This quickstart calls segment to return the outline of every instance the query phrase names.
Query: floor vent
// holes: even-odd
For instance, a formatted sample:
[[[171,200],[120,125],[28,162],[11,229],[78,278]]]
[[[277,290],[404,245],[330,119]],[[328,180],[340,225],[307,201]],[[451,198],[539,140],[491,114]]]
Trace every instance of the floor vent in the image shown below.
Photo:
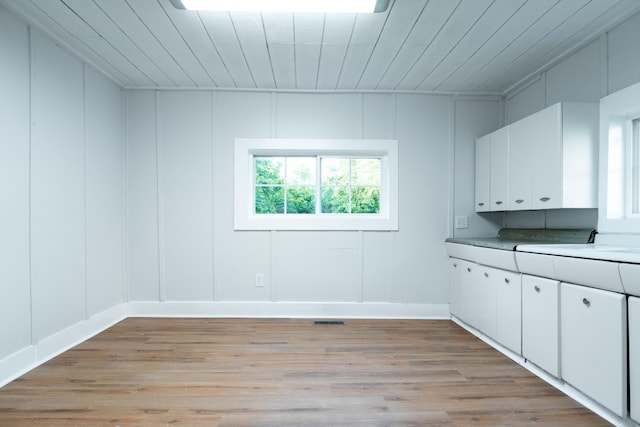
[[[345,325],[345,321],[341,320],[314,320],[313,323],[313,325]]]

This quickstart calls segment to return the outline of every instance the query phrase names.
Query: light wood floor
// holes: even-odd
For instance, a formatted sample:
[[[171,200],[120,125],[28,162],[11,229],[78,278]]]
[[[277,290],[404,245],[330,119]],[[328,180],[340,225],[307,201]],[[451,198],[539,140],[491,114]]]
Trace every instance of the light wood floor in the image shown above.
[[[557,426],[602,426],[608,423],[449,321],[348,320],[345,326],[313,326],[309,320],[239,319],[143,319],[129,318],[0,389],[0,425],[130,426],[137,425],[280,426],[320,425],[325,426],[493,426],[516,425]]]

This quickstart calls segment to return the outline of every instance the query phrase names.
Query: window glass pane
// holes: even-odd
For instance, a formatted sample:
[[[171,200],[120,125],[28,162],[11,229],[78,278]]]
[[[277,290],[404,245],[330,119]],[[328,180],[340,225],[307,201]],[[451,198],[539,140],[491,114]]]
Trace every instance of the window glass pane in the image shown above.
[[[381,164],[380,159],[355,158],[351,160],[351,185],[368,186],[380,186]]]
[[[284,188],[280,186],[257,186],[255,189],[255,214],[280,214],[284,213]]]
[[[378,214],[380,211],[380,192],[379,188],[373,187],[354,187],[352,190],[352,200],[351,213]]]
[[[316,175],[316,157],[286,157],[287,173],[286,182],[290,185],[315,185]]]
[[[323,157],[321,160],[321,181],[322,185],[349,185],[349,158],[339,158]]]
[[[255,184],[284,184],[285,171],[284,166],[284,157],[255,157]]]
[[[323,185],[321,192],[321,197],[322,213],[350,213],[349,187],[324,187]]]
[[[314,187],[292,187],[287,189],[287,214],[315,214],[315,194]]]

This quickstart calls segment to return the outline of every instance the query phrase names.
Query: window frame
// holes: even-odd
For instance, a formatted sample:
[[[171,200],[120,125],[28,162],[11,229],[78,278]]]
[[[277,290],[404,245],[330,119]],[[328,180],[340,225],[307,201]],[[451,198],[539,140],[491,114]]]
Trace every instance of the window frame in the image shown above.
[[[234,230],[355,230],[398,231],[398,141],[389,139],[329,139],[271,138],[236,138],[234,150]],[[304,214],[256,214],[254,210],[254,156],[324,156],[347,157],[377,157],[381,158],[380,214],[330,214],[326,213]]]
[[[599,204],[598,229],[600,233],[640,233],[640,213],[633,211],[633,185],[634,165],[632,160],[633,154],[633,139],[632,122],[640,117],[640,82],[607,96],[600,100],[600,141]]]

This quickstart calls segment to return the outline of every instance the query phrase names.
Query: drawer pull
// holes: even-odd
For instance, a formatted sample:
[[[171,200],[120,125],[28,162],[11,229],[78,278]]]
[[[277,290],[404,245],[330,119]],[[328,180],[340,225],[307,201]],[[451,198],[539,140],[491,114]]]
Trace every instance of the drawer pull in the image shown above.
[[[542,202],[546,202],[550,200],[550,197],[541,197],[539,200]]]
[[[509,284],[510,282],[511,281],[507,278],[504,279],[504,280],[506,284]]]
[[[520,204],[524,202],[524,200],[522,199],[518,199],[514,201],[516,202],[514,203]]]
[[[489,275],[486,271],[484,274],[485,279],[486,278],[490,277],[489,276]]]
[[[587,298],[583,298],[582,300],[583,304],[587,307],[589,307],[591,303],[590,302]]]
[[[469,267],[467,267],[467,271],[470,272],[471,272],[471,268]]]
[[[536,285],[535,287],[534,285],[534,290],[539,293],[540,291],[540,287]]]
[[[454,263],[453,266],[455,268],[457,268],[458,264],[457,266],[457,263]]]

